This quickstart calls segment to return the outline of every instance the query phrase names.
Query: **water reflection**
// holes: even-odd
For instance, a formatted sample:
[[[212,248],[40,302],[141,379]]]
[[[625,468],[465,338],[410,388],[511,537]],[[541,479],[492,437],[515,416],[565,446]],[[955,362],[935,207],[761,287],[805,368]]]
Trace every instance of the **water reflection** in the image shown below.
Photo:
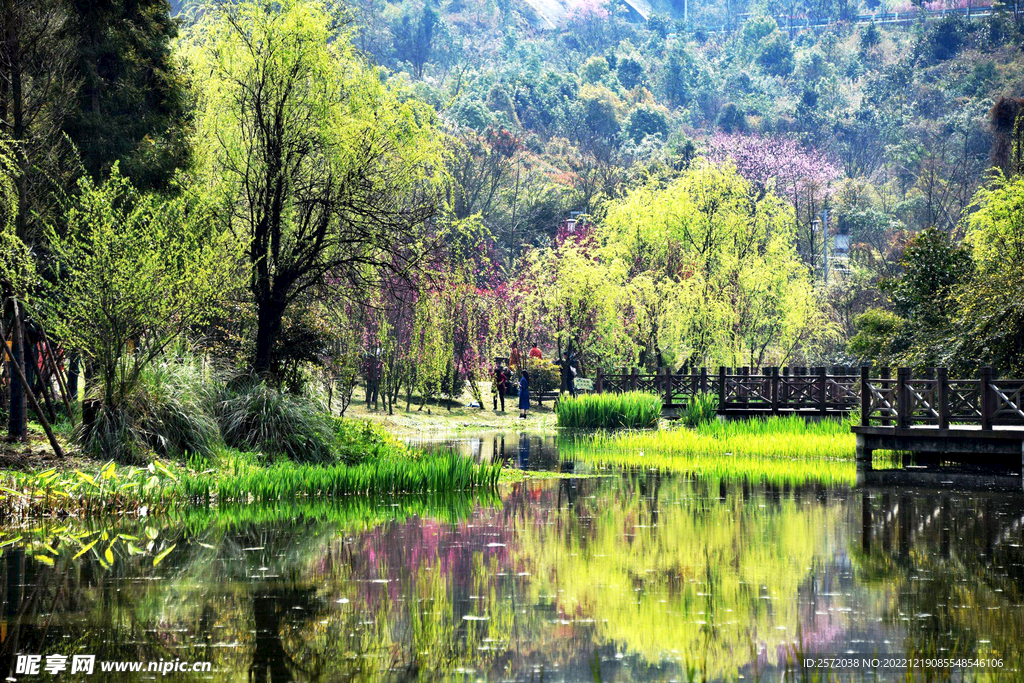
[[[512,487],[496,499],[401,504],[356,502],[307,510],[240,511],[234,515],[195,513],[172,520],[127,520],[105,532],[145,538],[150,532],[177,545],[156,568],[150,558],[120,552],[108,569],[92,551],[75,559],[76,548],[55,543],[67,526],[32,531],[4,549],[0,570],[4,591],[1,665],[9,676],[14,653],[93,653],[110,660],[211,660],[216,670],[207,680],[267,681],[428,680],[465,677],[510,680],[560,680],[777,679],[788,651],[839,652],[852,647],[862,652],[979,655],[999,654],[1019,664],[1024,626],[1020,595],[1024,569],[1024,499],[1017,494],[772,485],[630,473],[600,479],[528,481]],[[34,558],[37,541],[52,547],[53,567]]]
[[[507,432],[442,439],[412,439],[408,441],[410,445],[428,450],[451,449],[478,462],[491,462],[500,461],[510,468],[550,471],[565,471],[567,465],[559,460],[557,436],[523,432]]]

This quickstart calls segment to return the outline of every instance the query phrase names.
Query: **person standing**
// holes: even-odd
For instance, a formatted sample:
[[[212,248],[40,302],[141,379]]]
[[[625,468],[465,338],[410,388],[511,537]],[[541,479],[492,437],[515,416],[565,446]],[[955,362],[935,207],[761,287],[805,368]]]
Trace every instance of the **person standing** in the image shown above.
[[[529,393],[529,380],[527,372],[525,370],[521,372],[521,376],[519,382],[519,394],[518,403],[520,411],[520,419],[526,418],[529,407],[529,402],[530,398]]]
[[[520,369],[521,360],[517,342],[513,340],[512,344],[509,361],[511,368]]]
[[[529,352],[529,358],[543,359],[543,354],[541,350],[535,342]]]
[[[494,383],[494,410],[497,412],[499,400],[501,407],[501,412],[505,412],[505,396],[508,390],[509,376],[506,371],[501,365],[495,366]]]

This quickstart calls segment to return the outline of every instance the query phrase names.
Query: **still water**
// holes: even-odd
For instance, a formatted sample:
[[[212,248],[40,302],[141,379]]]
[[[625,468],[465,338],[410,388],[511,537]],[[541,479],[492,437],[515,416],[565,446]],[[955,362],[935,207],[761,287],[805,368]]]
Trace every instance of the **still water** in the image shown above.
[[[0,577],[4,602],[0,667],[14,680],[200,680],[233,681],[462,680],[569,681],[778,680],[789,656],[847,652],[1004,658],[1005,668],[1019,667],[1024,649],[1024,499],[1019,493],[753,484],[740,480],[673,477],[641,472],[612,472],[608,477],[529,481],[502,488],[495,496],[392,501],[353,500],[273,509],[249,507],[220,512],[184,511],[172,518],[89,522],[52,521],[17,530],[24,538],[3,548]],[[212,672],[21,676],[15,672],[16,654],[95,654],[98,660],[211,662]],[[174,541],[174,550],[156,566],[148,555],[93,553],[59,540],[86,531]],[[557,458],[555,442],[528,439],[527,465]],[[853,680],[896,680],[903,672],[882,670]],[[496,454],[518,462],[518,436]],[[40,542],[53,548],[52,565],[38,559]]]

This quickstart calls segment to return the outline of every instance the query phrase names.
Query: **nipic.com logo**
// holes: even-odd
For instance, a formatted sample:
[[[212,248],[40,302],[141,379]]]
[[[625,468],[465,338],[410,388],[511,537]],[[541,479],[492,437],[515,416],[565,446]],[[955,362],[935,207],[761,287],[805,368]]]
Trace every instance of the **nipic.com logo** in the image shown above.
[[[30,676],[41,675],[78,674],[91,675],[97,671],[104,673],[116,672],[155,673],[163,675],[174,673],[203,673],[212,671],[212,662],[191,662],[179,660],[137,661],[112,661],[102,660],[97,662],[95,655],[74,655],[70,656],[56,654],[52,655],[17,655],[14,675]]]

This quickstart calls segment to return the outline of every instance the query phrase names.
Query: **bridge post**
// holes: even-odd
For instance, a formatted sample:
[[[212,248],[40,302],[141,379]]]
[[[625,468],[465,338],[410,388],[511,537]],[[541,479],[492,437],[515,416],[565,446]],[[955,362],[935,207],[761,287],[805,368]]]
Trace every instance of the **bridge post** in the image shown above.
[[[635,392],[637,389],[638,373],[638,369],[634,367],[630,371],[630,390]]]
[[[936,380],[936,398],[938,417],[938,425],[939,429],[948,429],[949,425],[950,408],[948,397],[948,370],[944,367],[935,368]]]
[[[719,376],[719,384],[718,388],[719,394],[719,412],[724,415],[726,410],[726,368],[720,365],[718,370]]]
[[[897,370],[897,427],[907,427],[910,425],[909,404],[909,392],[907,388],[907,383],[910,378],[910,368],[906,367],[899,367]]]
[[[700,369],[699,386],[701,393],[708,393],[708,375],[706,367],[702,366]]]
[[[779,367],[772,367],[770,370],[770,389],[771,411],[772,415],[779,415]]]
[[[891,417],[892,411],[889,410],[883,407],[880,412],[884,416],[880,424],[887,427],[892,425]],[[890,367],[886,366],[880,369],[879,375],[880,379],[889,380],[891,376]],[[886,388],[888,388],[888,384],[885,384]]]
[[[673,394],[673,390],[672,386],[673,382],[672,371],[670,367],[665,367],[663,375],[664,405],[669,408],[672,404]]]
[[[824,366],[818,366],[819,411],[821,416],[823,417],[827,415],[828,403],[828,389],[827,368]]]
[[[749,408],[749,381],[750,367],[745,366],[740,369],[739,375],[741,375],[740,384],[740,396],[742,407],[745,409]]]
[[[994,371],[992,367],[981,367],[980,374],[980,399],[981,425],[983,430],[992,430],[994,408],[992,399],[993,393],[990,386],[994,378]]]
[[[595,393],[603,393],[603,370],[599,367],[596,372],[595,389]]]
[[[861,426],[870,426],[871,399],[869,375],[870,367],[864,364],[860,369],[860,413],[861,411],[860,422]]]

